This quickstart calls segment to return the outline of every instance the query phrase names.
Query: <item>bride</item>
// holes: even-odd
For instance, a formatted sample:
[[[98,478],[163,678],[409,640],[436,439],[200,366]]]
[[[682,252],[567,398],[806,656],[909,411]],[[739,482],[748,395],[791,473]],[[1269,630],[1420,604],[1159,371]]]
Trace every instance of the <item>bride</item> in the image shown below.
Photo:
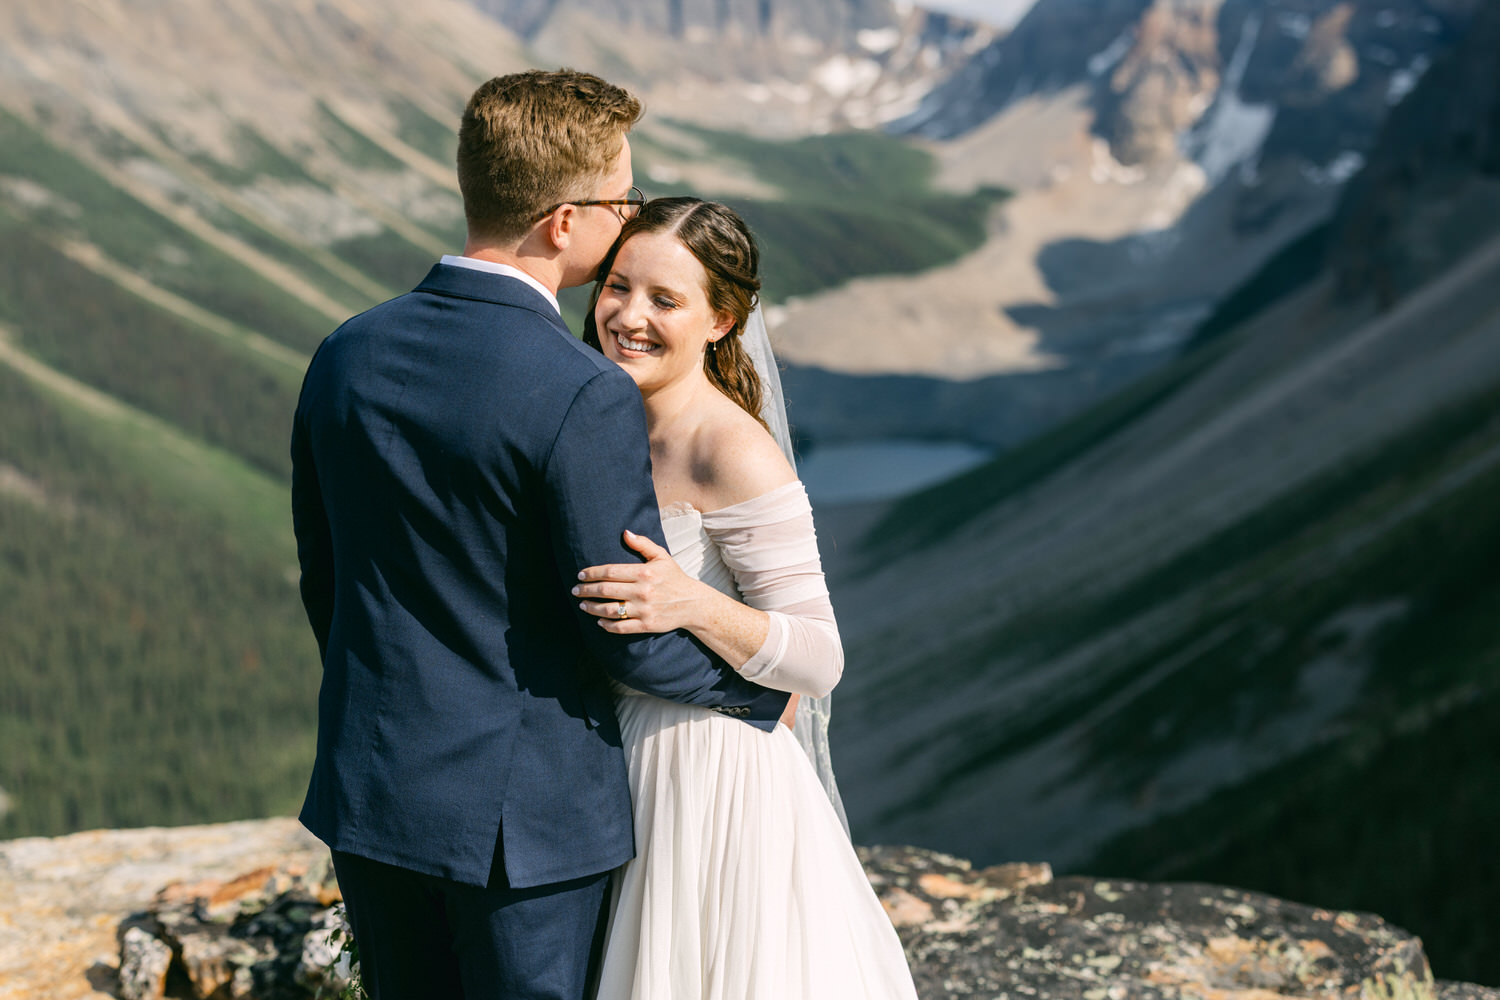
[[[767,392],[751,354],[774,384],[774,370],[756,304],[758,251],[744,222],[726,206],[685,198],[652,200],[628,223],[604,264],[585,338],[633,377],[644,397],[655,486],[670,552],[627,532],[626,541],[645,561],[585,569],[574,592],[603,629],[623,634],[687,629],[751,681],[795,694],[782,721],[770,735],[717,713],[615,687],[634,804],[636,857],[614,875],[598,1000],[823,1000],[916,997],[898,937],[868,883],[846,833],[827,761],[819,704],[842,675],[843,655],[817,552],[810,504],[790,462],[778,382]],[[793,715],[807,735],[808,753],[792,732]],[[778,446],[762,413],[782,432]]]

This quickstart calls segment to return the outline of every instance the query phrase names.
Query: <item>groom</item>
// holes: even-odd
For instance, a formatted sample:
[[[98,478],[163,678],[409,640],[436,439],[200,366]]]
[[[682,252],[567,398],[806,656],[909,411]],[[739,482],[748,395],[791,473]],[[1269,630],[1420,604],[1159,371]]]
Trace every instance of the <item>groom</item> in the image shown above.
[[[457,163],[468,228],[464,256],[446,256],[414,291],[353,317],[323,342],[307,370],[292,434],[293,504],[304,603],[323,656],[317,756],[301,820],[330,847],[358,945],[365,986],[374,998],[582,998],[599,934],[609,871],[632,857],[631,803],[608,679],[668,699],[725,710],[764,730],[773,728],[789,697],[746,682],[685,634],[621,637],[602,631],[569,594],[580,568],[632,559],[620,540],[626,528],[662,543],[639,390],[627,375],[567,333],[555,292],[590,281],[625,220],[638,211],[627,134],[642,112],[633,96],[587,73],[527,72],[491,80],[474,93],[462,118]]]

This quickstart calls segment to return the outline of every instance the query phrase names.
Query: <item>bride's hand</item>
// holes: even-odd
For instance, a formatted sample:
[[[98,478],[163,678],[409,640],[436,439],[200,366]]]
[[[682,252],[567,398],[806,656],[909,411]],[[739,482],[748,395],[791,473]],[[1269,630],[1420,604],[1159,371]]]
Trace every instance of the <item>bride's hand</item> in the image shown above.
[[[582,599],[580,605],[583,610],[599,618],[601,627],[616,634],[662,633],[682,628],[691,629],[706,593],[719,593],[683,572],[667,550],[646,537],[625,531],[625,543],[644,557],[644,563],[591,566],[579,572],[580,584],[572,589],[572,594]],[[619,616],[623,604],[626,618]]]

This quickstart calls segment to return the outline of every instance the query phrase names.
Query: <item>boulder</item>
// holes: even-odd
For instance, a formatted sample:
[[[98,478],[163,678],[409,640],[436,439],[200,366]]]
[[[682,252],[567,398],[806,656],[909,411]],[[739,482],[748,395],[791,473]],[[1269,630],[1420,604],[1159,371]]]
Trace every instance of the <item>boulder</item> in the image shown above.
[[[1006,865],[976,871],[965,861],[930,852],[903,848],[875,848],[861,851],[866,868],[902,939],[922,997],[1044,997],[1056,1000],[1143,1000],[1318,998],[1496,1000],[1500,991],[1434,981],[1419,939],[1370,914],[1332,911],[1233,888],[1192,883],[1164,884],[1079,877],[1053,878],[1044,865]]]
[[[1055,876],[1046,864],[1011,864],[977,869],[964,860],[917,848],[860,848],[861,860],[906,949],[922,999],[1039,997],[1051,1000],[1500,1000],[1500,990],[1433,980],[1420,940],[1373,915],[1334,911],[1222,886]],[[174,830],[110,831],[0,843],[0,997],[10,1000],[72,1000],[85,997],[292,1000],[337,996],[355,975],[327,852],[289,819]]]

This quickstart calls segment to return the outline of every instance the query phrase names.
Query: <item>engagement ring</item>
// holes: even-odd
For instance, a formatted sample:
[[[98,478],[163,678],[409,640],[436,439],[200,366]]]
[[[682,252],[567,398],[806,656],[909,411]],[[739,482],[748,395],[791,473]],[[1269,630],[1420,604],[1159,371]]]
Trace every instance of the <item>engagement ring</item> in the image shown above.
[[[627,606],[625,602],[620,602],[617,608],[617,619],[625,619],[629,617],[627,611]]]

